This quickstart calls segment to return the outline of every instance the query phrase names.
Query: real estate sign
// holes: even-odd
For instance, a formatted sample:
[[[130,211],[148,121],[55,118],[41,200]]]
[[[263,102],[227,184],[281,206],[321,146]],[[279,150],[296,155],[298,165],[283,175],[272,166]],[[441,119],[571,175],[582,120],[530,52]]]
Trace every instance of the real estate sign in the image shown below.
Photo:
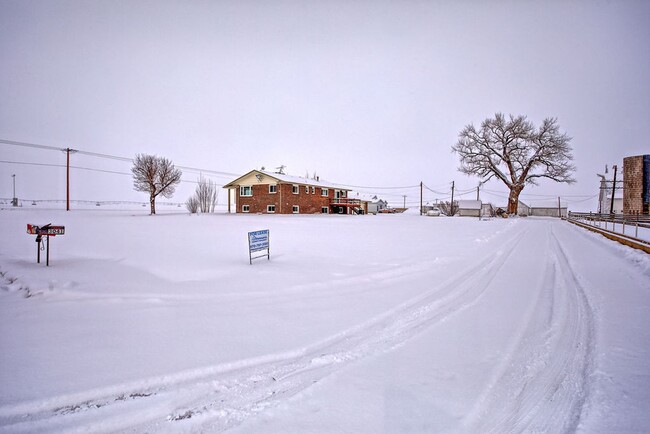
[[[265,257],[270,261],[270,232],[267,228],[266,230],[253,231],[248,233],[249,251],[249,261],[251,265],[254,258],[255,259]],[[266,251],[266,253],[258,256],[253,256],[254,253],[262,251]]]

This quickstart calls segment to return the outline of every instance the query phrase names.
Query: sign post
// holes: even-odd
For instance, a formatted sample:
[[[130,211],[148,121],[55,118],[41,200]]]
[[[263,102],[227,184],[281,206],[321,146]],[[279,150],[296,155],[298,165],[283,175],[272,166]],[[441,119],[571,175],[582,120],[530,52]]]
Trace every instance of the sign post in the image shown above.
[[[29,234],[36,235],[37,249],[37,263],[40,263],[40,253],[41,249],[42,237],[45,236],[47,241],[46,242],[46,266],[49,266],[49,238],[52,236],[61,235],[65,234],[65,226],[53,226],[49,224],[42,226],[27,224],[27,233]]]
[[[267,257],[267,260],[270,260],[270,232],[267,228],[266,230],[253,231],[248,233],[249,253],[249,262],[252,266],[252,260],[260,258]],[[253,256],[253,253],[267,251],[261,255]]]

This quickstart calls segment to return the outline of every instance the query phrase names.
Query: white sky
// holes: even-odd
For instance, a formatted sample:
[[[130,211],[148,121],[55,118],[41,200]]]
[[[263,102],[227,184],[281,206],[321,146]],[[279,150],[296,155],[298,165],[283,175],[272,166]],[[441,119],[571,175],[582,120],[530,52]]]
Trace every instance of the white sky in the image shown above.
[[[127,157],[143,152],[169,157],[178,165],[242,174],[261,165],[270,170],[283,164],[291,175],[317,172],[322,179],[348,185],[375,186],[412,186],[422,181],[432,189],[447,191],[453,179],[461,192],[475,187],[479,180],[457,172],[458,157],[450,152],[460,130],[468,123],[477,124],[497,112],[527,115],[537,126],[547,116],[557,117],[563,131],[572,136],[578,183],[570,187],[547,181],[523,191],[523,201],[563,195],[571,203],[598,193],[598,172],[630,155],[650,153],[645,129],[650,118],[650,2],[642,1],[394,1],[242,1],[0,1],[0,138]],[[17,196],[30,199],[65,199],[65,170],[0,162],[0,197],[12,198],[12,174],[16,174]],[[146,201],[145,193],[133,192],[131,179],[125,175],[72,170],[72,199]],[[0,145],[0,160],[65,164],[64,153]],[[128,173],[130,164],[76,154],[72,165]],[[397,206],[407,193],[409,202],[418,200],[419,189],[391,190],[371,189]],[[172,200],[184,203],[194,185],[185,182]],[[486,189],[505,191],[495,180]],[[213,177],[221,185],[235,177]],[[198,174],[186,172],[184,179],[194,181]],[[506,201],[486,194],[485,199],[498,203]]]

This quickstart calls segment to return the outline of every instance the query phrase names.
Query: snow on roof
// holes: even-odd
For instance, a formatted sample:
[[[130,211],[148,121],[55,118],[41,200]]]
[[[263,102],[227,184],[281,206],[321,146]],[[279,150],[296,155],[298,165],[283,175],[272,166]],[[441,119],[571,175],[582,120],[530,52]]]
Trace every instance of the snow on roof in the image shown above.
[[[482,202],[479,200],[460,200],[459,199],[458,204],[459,209],[472,209],[477,210],[481,209]]]
[[[355,191],[351,190],[348,194],[348,197],[351,198],[358,199],[372,203],[376,203],[380,201],[381,199],[376,196],[378,195],[374,194],[366,193],[362,193]]]
[[[262,174],[275,179],[281,182],[286,183],[314,186],[324,188],[330,188],[349,191],[351,190],[348,188],[342,187],[335,184],[323,181],[290,175],[259,170],[253,170],[224,185],[224,188],[233,187],[241,179],[255,172]]]

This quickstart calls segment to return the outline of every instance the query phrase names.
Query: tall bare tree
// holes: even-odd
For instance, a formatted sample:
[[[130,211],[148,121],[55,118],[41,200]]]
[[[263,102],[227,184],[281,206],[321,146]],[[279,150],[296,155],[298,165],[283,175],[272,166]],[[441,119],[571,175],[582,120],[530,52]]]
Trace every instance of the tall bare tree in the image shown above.
[[[172,197],[177,184],[180,182],[182,173],[178,168],[177,170],[171,160],[153,155],[141,154],[137,154],[135,158],[132,169],[135,191],[149,192],[151,215],[155,214],[155,203],[156,197],[160,195],[167,198]]]
[[[218,192],[217,187],[215,182],[200,175],[196,189],[195,196],[198,201],[199,207],[201,213],[213,213],[217,202]]]
[[[546,118],[538,129],[523,115],[515,117],[511,114],[507,119],[502,113],[497,113],[494,118],[485,119],[478,130],[470,123],[459,134],[459,139],[451,150],[460,156],[460,172],[481,177],[483,182],[495,177],[502,181],[510,190],[508,202],[508,213],[516,214],[519,201],[519,195],[527,184],[537,185],[539,178],[548,178],[557,182],[570,183],[576,182],[571,176],[576,167],[572,164],[573,157],[570,145],[571,138],[566,133],[561,133],[556,118]]]

